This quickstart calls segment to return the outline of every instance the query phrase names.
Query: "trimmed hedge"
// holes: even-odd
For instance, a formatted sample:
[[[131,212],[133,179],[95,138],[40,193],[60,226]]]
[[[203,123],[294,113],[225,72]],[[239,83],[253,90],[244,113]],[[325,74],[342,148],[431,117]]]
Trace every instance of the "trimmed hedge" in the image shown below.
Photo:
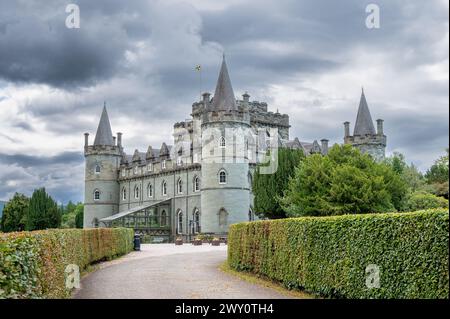
[[[306,217],[235,224],[230,227],[228,238],[228,262],[231,267],[237,270],[252,272],[282,282],[286,287],[300,289],[326,297],[345,298],[449,298],[449,214],[447,209],[439,209],[409,213],[401,213],[350,215],[327,217]],[[380,270],[380,288],[368,288],[366,284],[367,276],[365,268],[371,264],[377,265]]]
[[[60,229],[29,232],[21,232],[0,234],[0,298],[69,298],[70,290],[65,287],[65,270],[68,264],[78,265],[81,272],[91,263],[107,259],[111,259],[117,256],[125,254],[132,251],[134,230],[123,228],[100,228],[98,229]]]

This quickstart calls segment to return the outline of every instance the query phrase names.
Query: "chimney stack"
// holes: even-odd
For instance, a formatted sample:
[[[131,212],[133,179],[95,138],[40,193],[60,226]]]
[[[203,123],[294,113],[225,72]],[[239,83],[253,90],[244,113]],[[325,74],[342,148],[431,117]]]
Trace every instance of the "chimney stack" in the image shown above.
[[[349,137],[350,135],[350,122],[346,121],[347,122],[344,122],[345,133],[345,137]]]
[[[86,145],[84,145],[86,149],[88,147],[89,139],[89,133],[84,133],[85,138],[85,142],[84,144]]]
[[[208,92],[206,92],[202,94],[203,100],[203,102],[205,105],[209,103],[210,101],[210,95],[212,95]]]
[[[329,140],[327,139],[322,139],[321,141],[321,145],[322,153],[323,155],[327,155],[328,154],[328,150],[329,144],[328,146]]]
[[[380,135],[384,135],[383,128],[383,124],[384,120],[380,119],[377,119],[377,134]]]
[[[243,101],[248,103],[249,102],[250,94],[249,96],[248,92],[245,92],[243,95]]]
[[[120,133],[117,133],[117,145],[118,147],[122,147],[122,133],[118,132]]]

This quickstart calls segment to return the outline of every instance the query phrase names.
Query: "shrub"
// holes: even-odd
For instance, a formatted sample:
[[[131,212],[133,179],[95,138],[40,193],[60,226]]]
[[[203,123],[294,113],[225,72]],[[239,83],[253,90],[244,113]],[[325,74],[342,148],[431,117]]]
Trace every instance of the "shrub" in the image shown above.
[[[417,192],[412,194],[407,203],[407,209],[411,211],[421,210],[425,209],[444,208],[449,208],[449,203],[447,199],[428,193],[421,192]]]
[[[68,265],[73,264],[78,265],[81,271],[94,262],[125,254],[133,249],[133,230],[121,228],[82,229],[49,230],[26,232],[20,232],[5,234],[0,234],[0,298],[66,298],[70,296],[70,290],[65,285],[65,270]]]
[[[288,288],[296,288],[328,297],[349,298],[448,298],[449,294],[449,217],[448,210],[441,209],[408,213],[367,214],[324,217],[306,217],[236,224],[230,227],[229,236],[228,263],[233,269],[253,272],[281,282]],[[367,267],[372,264],[380,268],[380,288],[370,288],[366,285],[367,275]]]

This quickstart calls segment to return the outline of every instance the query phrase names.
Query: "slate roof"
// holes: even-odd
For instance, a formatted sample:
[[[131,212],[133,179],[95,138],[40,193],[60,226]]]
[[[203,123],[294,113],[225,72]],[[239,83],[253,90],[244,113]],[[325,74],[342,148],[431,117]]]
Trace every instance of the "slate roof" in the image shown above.
[[[222,64],[217,83],[213,100],[210,107],[210,111],[227,111],[238,110],[235,97],[231,82],[228,71],[225,59],[225,55],[223,58]]]
[[[114,144],[112,132],[110,123],[108,115],[106,108],[106,104],[103,109],[100,121],[98,127],[94,142],[94,146],[103,145],[113,146]]]
[[[365,135],[375,135],[376,133],[372,118],[369,109],[365,96],[364,91],[362,91],[360,102],[358,110],[356,122],[355,121],[354,135],[364,136]]]

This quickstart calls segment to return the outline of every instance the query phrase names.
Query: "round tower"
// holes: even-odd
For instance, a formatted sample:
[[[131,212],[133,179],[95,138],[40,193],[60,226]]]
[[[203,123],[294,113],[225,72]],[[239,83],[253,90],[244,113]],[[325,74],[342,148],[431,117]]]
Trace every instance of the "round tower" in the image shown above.
[[[245,137],[250,129],[250,119],[248,109],[244,106],[238,107],[232,87],[227,68],[226,62],[224,57],[222,64],[213,100],[203,112],[201,129],[202,133],[202,157],[201,216],[202,232],[208,233],[223,234],[227,233],[230,224],[247,221],[250,204],[249,187],[248,180],[249,166],[245,148]]]
[[[85,145],[84,149],[85,161],[85,188],[84,215],[83,228],[90,228],[102,226],[99,220],[105,217],[118,213],[119,197],[118,171],[122,152],[121,139],[121,133],[118,134],[117,146],[113,137],[106,107],[106,105],[103,110],[93,145],[89,145],[89,134],[85,132]]]

